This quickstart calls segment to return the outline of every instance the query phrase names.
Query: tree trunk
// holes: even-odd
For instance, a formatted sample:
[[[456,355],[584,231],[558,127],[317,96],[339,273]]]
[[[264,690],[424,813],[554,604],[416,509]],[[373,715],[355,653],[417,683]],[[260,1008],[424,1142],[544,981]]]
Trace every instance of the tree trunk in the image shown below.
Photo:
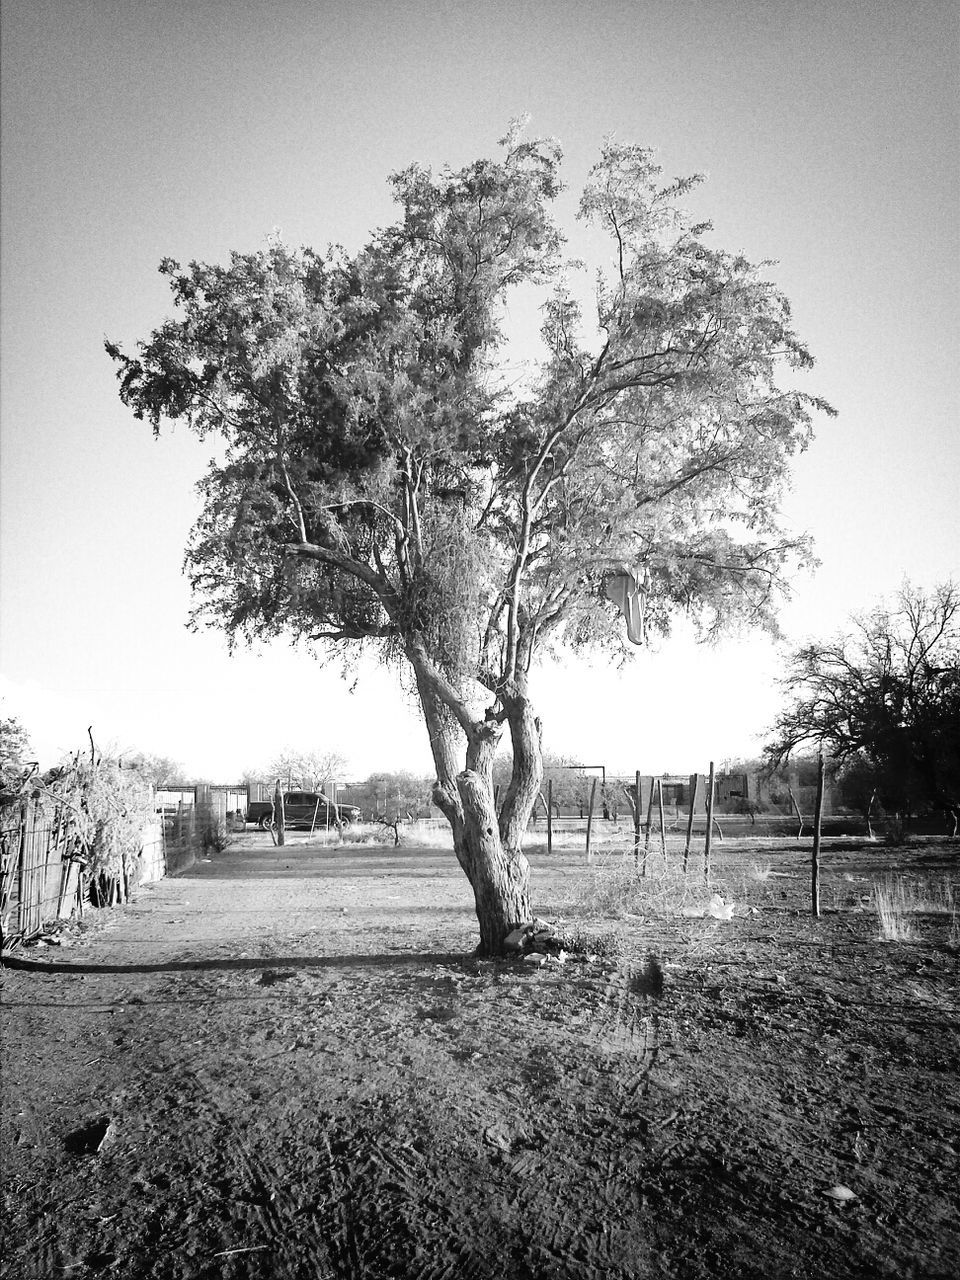
[[[458,775],[457,782],[463,809],[463,855],[458,855],[473,889],[480,932],[478,954],[490,956],[502,953],[504,940],[509,933],[532,918],[529,899],[529,863],[519,848],[505,848],[501,838],[489,780],[477,772],[469,769]]]
[[[811,866],[811,913],[816,917],[820,917],[820,869],[821,833],[824,791],[824,777],[825,769],[822,751],[818,757],[817,789],[816,793],[813,842]]]
[[[415,654],[414,667],[437,773],[433,799],[452,827],[455,854],[473,889],[480,932],[479,955],[500,955],[506,935],[532,918],[529,899],[529,864],[520,849],[521,838],[539,793],[542,777],[539,725],[522,686],[513,686],[501,699],[513,739],[514,771],[498,820],[493,797],[492,766],[504,727],[495,716],[472,722],[465,716],[451,716],[428,665]],[[466,741],[466,769],[455,773],[457,757]]]
[[[463,811],[456,780],[458,750],[462,745],[462,737],[455,718],[432,689],[427,674],[418,663],[414,663],[417,685],[437,774],[433,787],[433,801],[450,824],[453,833],[454,849],[465,873],[467,868],[461,855],[463,848]]]
[[[506,713],[512,744],[513,766],[511,779],[500,811],[499,828],[502,843],[507,850],[518,850],[541,788],[543,773],[541,740],[542,726],[534,712],[526,691],[525,680],[518,678],[509,689],[502,691],[500,697]]]

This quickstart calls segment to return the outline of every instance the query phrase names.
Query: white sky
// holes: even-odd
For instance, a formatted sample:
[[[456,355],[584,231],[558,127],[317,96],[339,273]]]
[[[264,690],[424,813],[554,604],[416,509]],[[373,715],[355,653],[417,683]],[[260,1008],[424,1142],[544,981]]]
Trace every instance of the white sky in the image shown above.
[[[2,0],[2,450],[0,454],[0,715],[21,715],[43,764],[84,743],[90,723],[100,743],[174,756],[194,773],[226,782],[286,746],[343,750],[356,777],[378,768],[431,769],[426,732],[390,672],[362,670],[356,687],[286,646],[230,658],[219,635],[187,633],[182,551],[198,503],[192,487],[210,451],[181,428],[158,441],[120,405],[103,335],[130,346],[171,312],[159,259],[224,261],[230,249],[257,250],[275,226],[289,243],[357,245],[393,215],[385,176],[411,162],[459,165],[491,151],[510,117],[529,110],[533,129],[563,141],[571,210],[605,133],[657,147],[667,174],[708,172],[694,208],[716,223],[716,244],[778,262],[771,274],[792,300],[797,327],[819,362],[802,384],[840,409],[796,467],[788,517],[815,536],[823,567],[800,581],[782,623],[790,640],[836,631],[848,614],[895,590],[905,574],[924,586],[958,573],[960,452],[957,433],[960,13],[953,0],[627,0],[494,2],[445,0]],[[534,683],[549,748],[617,771],[685,771],[757,749],[777,707],[778,649],[756,635],[703,651],[682,635],[620,672],[574,662],[538,673]]]

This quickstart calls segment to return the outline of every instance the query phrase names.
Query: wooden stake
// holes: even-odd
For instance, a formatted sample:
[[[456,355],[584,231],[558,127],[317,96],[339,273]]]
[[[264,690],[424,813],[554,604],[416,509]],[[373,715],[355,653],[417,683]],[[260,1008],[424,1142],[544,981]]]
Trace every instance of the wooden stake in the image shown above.
[[[684,873],[687,874],[689,857],[691,847],[696,800],[699,781],[699,773],[694,773],[690,778],[691,795],[689,808],[683,866]]]
[[[821,840],[821,826],[824,791],[824,761],[822,751],[818,756],[817,788],[816,796],[811,871],[811,910],[814,917],[820,917],[820,862]]]
[[[553,782],[551,777],[548,781],[547,812],[547,849],[548,855],[552,855],[553,825]]]
[[[20,802],[17,835],[17,919],[16,930],[24,934],[27,930],[27,919],[29,896],[29,882],[27,840],[29,801],[24,799]]]
[[[797,839],[802,838],[804,826],[801,812],[792,788],[788,786],[788,791],[799,825],[798,834]]]
[[[704,870],[705,882],[709,884],[712,841],[715,777],[715,769],[714,762],[710,761],[709,768],[706,801],[707,814],[706,815],[707,825],[704,852]]]
[[[645,857],[649,849],[652,826],[652,821],[654,797],[654,779],[651,775],[650,782],[650,789],[646,814],[644,845],[644,851]]]
[[[591,861],[591,850],[590,846],[595,797],[598,779],[595,776],[592,780],[589,802],[586,833],[586,859],[588,863]]]
[[[635,775],[635,792],[633,804],[634,830],[634,850],[635,864],[639,865],[641,836],[641,775],[638,770]]]
[[[665,830],[665,822],[662,787],[662,778],[657,778],[657,794],[662,855],[665,865],[667,860]]]

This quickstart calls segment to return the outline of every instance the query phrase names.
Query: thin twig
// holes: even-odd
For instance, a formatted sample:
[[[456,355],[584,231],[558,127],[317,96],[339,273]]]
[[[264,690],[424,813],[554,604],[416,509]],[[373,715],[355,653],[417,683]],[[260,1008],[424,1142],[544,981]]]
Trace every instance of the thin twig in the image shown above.
[[[266,1245],[261,1245],[259,1246],[253,1246],[233,1248],[216,1253],[211,1256],[218,1258],[244,1253],[267,1250],[272,1246]]]

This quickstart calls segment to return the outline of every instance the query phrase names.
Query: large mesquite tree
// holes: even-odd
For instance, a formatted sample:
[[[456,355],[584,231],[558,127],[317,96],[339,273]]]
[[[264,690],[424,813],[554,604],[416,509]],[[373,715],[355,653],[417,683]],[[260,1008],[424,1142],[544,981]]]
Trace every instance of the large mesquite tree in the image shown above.
[[[228,266],[163,262],[178,311],[129,357],[111,343],[124,402],[158,431],[163,420],[181,418],[226,444],[202,483],[203,507],[186,554],[201,619],[242,640],[294,634],[329,652],[359,646],[407,665],[421,704],[436,767],[435,801],[452,826],[456,855],[474,890],[483,952],[496,953],[509,930],[530,918],[527,863],[519,846],[542,780],[540,727],[527,680],[536,654],[553,643],[623,645],[623,624],[605,592],[613,574],[642,592],[647,629],[666,630],[671,613],[685,609],[710,632],[734,620],[769,623],[776,592],[807,547],[781,530],[777,510],[790,456],[808,443],[815,399],[777,385],[778,370],[813,363],[791,327],[788,303],[750,262],[714,248],[675,204],[694,179],[665,186],[648,150],[606,144],[581,199],[580,216],[609,237],[613,265],[596,279],[596,313],[586,325],[569,283],[551,207],[559,191],[559,149],[514,127],[503,141],[501,154],[437,176],[416,166],[392,177],[401,216],[357,253],[293,251],[273,241],[263,252],[233,255]],[[504,372],[503,307],[512,290],[533,285],[543,288],[543,362],[522,391],[510,387]],[[490,770],[503,736],[510,739],[513,773],[496,809]]]

